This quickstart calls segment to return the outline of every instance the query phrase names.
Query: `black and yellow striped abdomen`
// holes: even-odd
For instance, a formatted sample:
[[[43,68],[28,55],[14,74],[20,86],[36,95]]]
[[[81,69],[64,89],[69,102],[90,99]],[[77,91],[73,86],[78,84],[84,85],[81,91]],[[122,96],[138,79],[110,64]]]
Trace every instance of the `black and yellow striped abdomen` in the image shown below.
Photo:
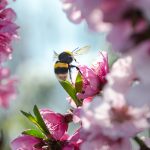
[[[57,61],[54,65],[54,70],[56,74],[63,74],[68,73],[69,64],[68,66],[68,64],[63,62]]]

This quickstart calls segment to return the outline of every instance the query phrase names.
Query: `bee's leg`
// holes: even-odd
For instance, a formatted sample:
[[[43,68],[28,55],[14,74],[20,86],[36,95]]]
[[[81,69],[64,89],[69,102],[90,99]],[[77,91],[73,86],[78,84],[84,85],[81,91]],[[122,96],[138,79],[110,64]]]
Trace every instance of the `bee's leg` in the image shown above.
[[[70,64],[70,68],[76,68],[79,72],[82,76],[82,74],[80,70],[77,66],[71,65]]]
[[[69,76],[72,84],[73,84],[71,72],[71,66],[69,69]]]

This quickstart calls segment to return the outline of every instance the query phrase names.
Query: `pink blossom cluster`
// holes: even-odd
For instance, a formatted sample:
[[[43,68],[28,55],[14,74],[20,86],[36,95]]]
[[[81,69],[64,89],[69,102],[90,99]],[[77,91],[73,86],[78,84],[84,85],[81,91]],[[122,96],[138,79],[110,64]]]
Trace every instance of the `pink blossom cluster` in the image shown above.
[[[100,52],[98,59],[91,67],[79,65],[79,69],[81,73],[82,83],[79,91],[76,94],[76,84],[70,86],[67,81],[65,84],[65,90],[71,90],[67,93],[71,95],[72,101],[76,102],[77,107],[70,109],[69,119],[67,119],[69,114],[65,115],[58,114],[46,109],[40,111],[41,114],[50,134],[47,135],[48,139],[43,139],[30,135],[23,135],[17,138],[11,143],[12,150],[23,149],[31,150],[35,149],[78,150],[133,150],[131,140],[135,140],[139,146],[139,150],[150,150],[149,138],[142,138],[138,136],[138,134],[148,129],[150,125],[149,121],[150,115],[150,36],[150,0],[69,0],[62,0],[63,4],[63,8],[69,19],[75,23],[79,23],[84,20],[85,20],[90,28],[96,31],[109,31],[107,38],[115,51],[120,57],[113,64],[111,68],[109,68],[107,54],[106,52]],[[80,127],[73,136],[70,136],[66,133],[68,129],[68,124],[71,120],[75,123],[79,123]]]
[[[13,52],[12,45],[12,40],[15,38],[17,38],[17,31],[18,27],[14,22],[16,18],[16,15],[13,9],[9,8],[6,8],[8,4],[7,0],[1,0],[0,3],[0,107],[8,107],[9,103],[9,100],[14,96],[16,92],[15,87],[16,79],[13,79],[9,78],[10,74],[10,72],[8,68],[3,67],[4,62],[12,57],[12,50]]]
[[[95,1],[87,0],[62,0],[63,9],[67,16],[72,22],[77,23],[84,21],[88,24],[89,28],[98,32],[107,30],[108,33],[107,38],[116,54],[121,57],[113,65],[106,77],[106,82],[105,86],[98,90],[97,86],[100,81],[98,81],[97,77],[93,75],[93,72],[85,67],[81,68],[83,75],[87,79],[89,79],[88,82],[84,81],[84,91],[82,95],[83,101],[92,97],[92,102],[87,104],[83,102],[83,106],[75,111],[75,117],[82,122],[82,129],[83,143],[81,146],[81,150],[88,150],[92,149],[95,150],[99,149],[104,150],[134,149],[131,146],[130,139],[135,137],[139,133],[149,128],[150,102],[150,36],[150,0],[93,0]],[[90,94],[91,91],[94,95]],[[87,95],[84,98],[83,95]]]
[[[93,63],[91,67],[85,66],[81,66],[80,64],[79,68],[82,74],[83,84],[82,91],[81,93],[77,93],[77,95],[79,99],[83,99],[95,96],[96,94],[100,93],[102,89],[106,82],[106,76],[109,71],[108,62],[108,57],[106,52],[104,51],[100,52],[99,51],[99,55],[97,60]]]
[[[95,96],[92,102],[84,105],[80,111],[79,117],[82,124],[82,134],[84,141],[81,147],[81,150],[85,150],[85,149],[89,150],[91,149],[95,150],[99,148],[103,150],[107,149],[110,150],[127,150],[125,149],[131,150],[133,149],[131,144],[130,139],[135,137],[139,133],[149,128],[149,113],[150,113],[148,105],[144,105],[139,107],[136,105],[138,104],[137,100],[133,99],[129,101],[126,97],[126,93],[133,87],[139,83],[134,83],[136,76],[135,72],[132,67],[132,59],[129,55],[128,57],[118,59],[113,65],[110,72],[107,76],[107,83],[103,89],[103,94]]]
[[[51,134],[47,135],[49,138],[47,140],[45,139],[36,138],[36,137],[28,135],[22,135],[12,141],[11,145],[11,149],[14,150],[20,150],[18,149],[27,150],[43,150],[44,148],[50,150],[48,149],[59,150],[79,150],[79,145],[81,144],[82,140],[80,140],[79,131],[78,129],[72,136],[67,135],[68,125],[71,120],[70,118],[71,118],[69,114],[64,115],[57,113],[54,112],[48,109],[41,109],[40,112],[45,123],[50,133]]]
[[[67,16],[71,21],[75,23],[79,23],[84,20],[85,20],[88,25],[90,28],[95,30],[96,31],[109,31],[107,37],[108,41],[112,44],[113,49],[116,51],[120,51],[122,52],[127,51],[134,46],[148,39],[149,39],[149,22],[150,18],[149,15],[150,13],[149,8],[150,2],[147,0],[97,0],[93,1],[89,0],[62,0],[63,8],[63,9]]]
[[[102,74],[105,76],[105,80],[104,85],[98,93],[93,91],[93,89],[89,87],[89,91],[85,92],[85,98],[83,98],[83,105],[73,110],[73,119],[74,123],[81,123],[80,136],[82,143],[80,147],[81,150],[95,150],[99,149],[104,150],[108,149],[109,150],[133,150],[131,142],[131,138],[137,137],[137,134],[149,128],[149,124],[150,110],[148,100],[149,96],[144,97],[145,93],[148,94],[148,89],[145,91],[140,91],[133,93],[133,89],[144,84],[148,84],[148,77],[146,81],[146,76],[141,73],[141,81],[138,80],[139,76],[134,65],[133,56],[127,55],[118,59],[113,65],[109,72]],[[84,81],[84,79],[88,79],[89,83],[88,86],[94,85],[103,83],[98,79],[96,83],[95,81],[96,77],[91,78],[91,74],[93,74],[93,70],[99,70],[100,67],[102,72],[104,66],[108,66],[108,61],[105,65],[105,59],[103,59],[102,63],[99,63],[98,67],[89,70],[88,66],[80,67],[83,74],[83,84],[84,83],[83,88],[88,85]],[[83,72],[82,69],[86,69],[88,68],[88,72]],[[143,78],[143,83],[142,82],[142,76]],[[139,73],[141,70],[139,68]],[[101,65],[103,63],[103,67]],[[149,147],[149,145],[146,146]]]
[[[99,93],[93,93],[91,99],[91,95],[85,97],[83,105],[80,107],[75,109],[73,115],[73,120],[75,123],[80,122],[81,124],[80,136],[82,140],[82,143],[80,147],[81,150],[91,150],[91,149],[95,150],[99,149],[106,150],[104,149],[113,150],[133,150],[130,139],[135,137],[139,133],[149,128],[149,118],[150,112],[149,105],[147,105],[146,100],[141,102],[139,94],[132,93],[132,97],[129,99],[127,96],[131,89],[134,88],[140,84],[138,80],[136,69],[134,65],[132,56],[127,55],[117,60],[113,65],[110,72],[104,73],[105,79],[106,82]],[[90,73],[83,73],[91,84],[95,78],[90,78],[93,70],[90,70]],[[103,59],[103,63],[99,63],[99,68],[101,68],[101,64],[105,64],[104,66],[108,66],[104,62],[105,59]],[[101,84],[100,80],[97,80],[97,83]],[[94,91],[91,89],[88,93]],[[95,69],[98,71],[99,69],[96,67]],[[137,97],[135,100],[133,96]],[[103,71],[103,69],[100,70]]]

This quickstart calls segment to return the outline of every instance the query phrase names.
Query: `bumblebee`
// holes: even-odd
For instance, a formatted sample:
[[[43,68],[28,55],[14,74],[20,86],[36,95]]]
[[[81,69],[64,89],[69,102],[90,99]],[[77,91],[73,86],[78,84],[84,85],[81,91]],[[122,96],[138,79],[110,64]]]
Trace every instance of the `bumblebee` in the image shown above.
[[[58,79],[58,80],[62,80],[64,81],[66,80],[68,76],[68,71],[69,73],[69,74],[71,82],[72,82],[71,69],[74,68],[75,68],[81,73],[78,67],[74,65],[72,65],[73,60],[74,61],[77,62],[77,59],[76,61],[75,56],[80,55],[87,51],[90,47],[91,46],[84,46],[86,47],[78,48],[74,49],[71,53],[71,51],[63,51],[62,53],[58,54],[54,51],[54,58],[55,58],[59,59],[55,62],[54,67],[54,71]]]

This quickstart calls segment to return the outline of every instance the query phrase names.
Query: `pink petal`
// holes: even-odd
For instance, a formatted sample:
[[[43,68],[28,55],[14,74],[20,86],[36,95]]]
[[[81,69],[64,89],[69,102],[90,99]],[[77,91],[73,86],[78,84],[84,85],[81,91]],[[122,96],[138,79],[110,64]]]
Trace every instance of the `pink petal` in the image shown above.
[[[65,122],[64,116],[60,114],[52,112],[52,111],[47,109],[43,109],[40,111],[43,118],[50,132],[54,138],[58,140],[61,139],[62,136],[64,135],[68,128],[68,124],[69,123]]]
[[[24,135],[21,136],[17,138],[11,142],[11,149],[14,150],[20,150],[18,149],[23,150],[33,150],[34,149],[34,145],[38,144],[40,141],[39,139],[32,136]]]

